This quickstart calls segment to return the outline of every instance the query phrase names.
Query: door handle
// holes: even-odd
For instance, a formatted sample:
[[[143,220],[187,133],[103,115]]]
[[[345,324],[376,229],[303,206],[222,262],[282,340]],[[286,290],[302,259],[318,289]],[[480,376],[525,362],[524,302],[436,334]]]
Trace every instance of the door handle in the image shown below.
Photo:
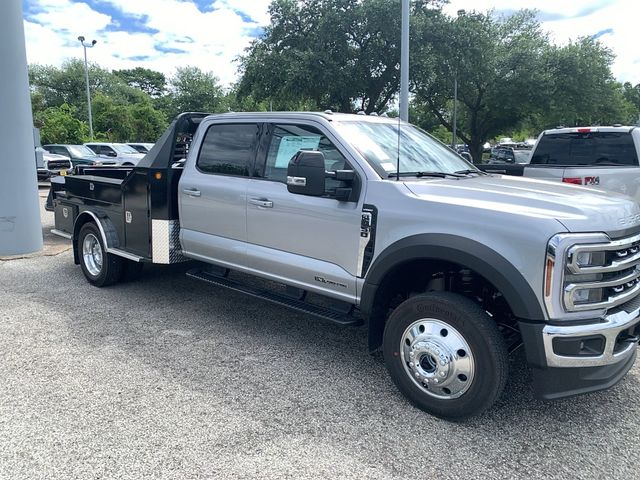
[[[255,205],[259,207],[266,208],[273,208],[273,202],[267,199],[250,198],[249,201],[250,204]]]
[[[201,192],[199,190],[195,189],[183,189],[183,193],[189,196],[194,197],[199,197],[201,196]]]

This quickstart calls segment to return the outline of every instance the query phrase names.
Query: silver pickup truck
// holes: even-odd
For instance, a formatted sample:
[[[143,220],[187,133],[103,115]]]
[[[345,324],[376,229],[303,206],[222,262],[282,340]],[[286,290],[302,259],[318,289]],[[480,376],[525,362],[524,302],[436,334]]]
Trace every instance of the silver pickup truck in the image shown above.
[[[636,201],[640,201],[640,128],[629,126],[593,126],[589,127],[558,128],[544,131],[539,137],[531,154],[530,160],[525,164],[480,165],[481,169],[489,173],[513,175],[559,182],[625,194],[633,197]]]
[[[477,414],[491,406],[501,394],[508,378],[509,354],[523,344],[533,375],[533,389],[541,398],[552,399],[607,388],[619,382],[635,362],[640,326],[640,208],[630,198],[556,183],[484,174],[417,128],[393,119],[326,113],[232,113],[220,115],[184,114],[178,117],[145,158],[135,167],[105,169],[79,166],[75,175],[54,178],[48,207],[55,211],[56,233],[72,240],[75,260],[89,282],[99,287],[110,285],[149,262],[167,264],[188,260],[197,261],[187,275],[219,287],[226,287],[346,326],[367,323],[370,350],[382,349],[388,372],[400,391],[419,408],[443,418],[457,419]],[[241,282],[239,272],[262,278],[267,282]]]

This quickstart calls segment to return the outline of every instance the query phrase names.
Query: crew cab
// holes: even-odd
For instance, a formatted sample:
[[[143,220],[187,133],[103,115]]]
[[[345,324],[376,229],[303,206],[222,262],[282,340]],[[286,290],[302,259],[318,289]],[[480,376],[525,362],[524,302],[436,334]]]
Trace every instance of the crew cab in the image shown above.
[[[540,180],[485,174],[413,125],[382,117],[326,113],[272,113],[184,114],[178,117],[138,166],[126,168],[78,167],[77,174],[53,179],[48,207],[55,211],[55,233],[72,240],[74,260],[90,283],[100,288],[119,282],[125,273],[146,263],[169,264],[188,260],[197,261],[187,275],[217,287],[225,287],[349,327],[366,323],[370,350],[382,349],[388,373],[400,391],[417,407],[443,418],[458,419],[475,415],[490,407],[500,397],[508,377],[509,354],[522,345],[533,374],[533,389],[540,398],[552,399],[611,387],[622,379],[635,362],[639,331],[640,293],[640,208],[629,197]],[[271,282],[244,282],[239,271]]]

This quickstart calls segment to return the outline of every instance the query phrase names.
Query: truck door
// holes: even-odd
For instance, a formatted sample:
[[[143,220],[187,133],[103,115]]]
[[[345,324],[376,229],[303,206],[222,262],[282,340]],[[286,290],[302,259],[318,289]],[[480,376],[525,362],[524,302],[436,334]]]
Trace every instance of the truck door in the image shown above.
[[[274,124],[266,126],[262,151],[247,193],[247,265],[259,275],[347,301],[352,300],[356,295],[356,281],[361,222],[362,193],[358,202],[339,201],[332,198],[298,195],[289,193],[286,185],[288,161],[299,149],[310,149],[322,151],[325,156],[326,170],[351,169],[344,155],[332,140],[317,127],[303,124]],[[327,189],[336,187],[327,179]]]
[[[254,162],[259,131],[258,124],[214,124],[208,127],[197,152],[192,152],[179,183],[179,208],[181,227],[180,239],[184,253],[191,257],[230,267],[244,266],[247,239],[246,220],[246,208],[247,190],[249,183],[249,168]]]

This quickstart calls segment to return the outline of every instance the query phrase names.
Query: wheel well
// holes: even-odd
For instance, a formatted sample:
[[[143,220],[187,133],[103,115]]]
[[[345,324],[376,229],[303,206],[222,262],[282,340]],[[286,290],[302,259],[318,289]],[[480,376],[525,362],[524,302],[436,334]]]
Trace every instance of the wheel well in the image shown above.
[[[480,274],[464,265],[448,261],[428,259],[415,259],[396,265],[385,274],[377,289],[369,315],[369,346],[372,351],[381,347],[385,324],[392,310],[405,300],[415,295],[430,291],[445,291],[460,294],[479,304],[495,321],[496,321],[511,352],[521,344],[516,317],[504,296],[493,284]]]

